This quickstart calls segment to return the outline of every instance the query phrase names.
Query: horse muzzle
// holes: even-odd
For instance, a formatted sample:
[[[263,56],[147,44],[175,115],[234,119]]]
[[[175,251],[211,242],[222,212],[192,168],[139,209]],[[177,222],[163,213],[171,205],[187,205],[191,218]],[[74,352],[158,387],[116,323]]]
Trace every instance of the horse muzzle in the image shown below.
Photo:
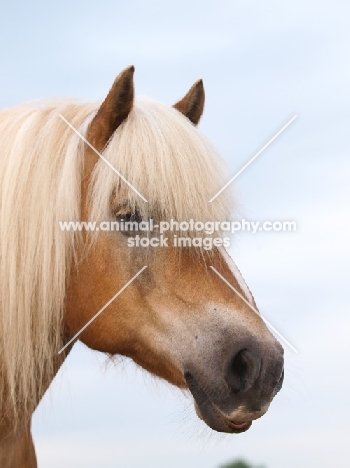
[[[276,342],[272,345],[264,346],[255,344],[242,347],[238,346],[224,364],[215,368],[223,368],[222,375],[211,375],[210,370],[216,366],[209,366],[209,372],[201,370],[192,366],[183,373],[188,387],[195,401],[195,406],[197,414],[207,425],[218,432],[235,433],[240,433],[249,429],[253,420],[258,419],[265,414],[272,400],[282,386],[284,376],[283,365],[283,348]]]

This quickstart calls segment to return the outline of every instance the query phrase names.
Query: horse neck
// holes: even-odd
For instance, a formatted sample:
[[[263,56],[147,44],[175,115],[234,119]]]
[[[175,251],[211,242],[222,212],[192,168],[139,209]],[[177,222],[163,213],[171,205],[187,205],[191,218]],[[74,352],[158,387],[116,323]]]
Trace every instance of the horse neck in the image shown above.
[[[1,468],[35,468],[37,467],[35,451],[30,429],[30,423],[25,425],[14,432],[13,430],[9,432],[7,428],[0,429],[0,464]]]
[[[31,418],[29,418],[25,421],[21,422],[14,428],[10,421],[7,419],[3,419],[0,423],[0,468],[37,468],[36,456],[30,428],[31,424]],[[71,350],[73,345],[69,345],[60,356],[60,359],[55,359],[55,376]],[[45,387],[43,393],[40,397],[41,399],[51,383],[50,380]],[[67,343],[70,336],[66,336],[65,339]]]

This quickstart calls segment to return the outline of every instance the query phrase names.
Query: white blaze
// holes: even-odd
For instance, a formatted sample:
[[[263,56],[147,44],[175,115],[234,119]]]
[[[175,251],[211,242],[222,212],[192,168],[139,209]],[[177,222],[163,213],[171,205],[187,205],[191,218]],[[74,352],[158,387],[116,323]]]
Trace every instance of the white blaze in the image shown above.
[[[249,303],[255,307],[253,297],[247,285],[238,268],[232,259],[224,248],[220,248],[220,251],[228,266],[231,271],[235,277],[241,289],[244,293]]]

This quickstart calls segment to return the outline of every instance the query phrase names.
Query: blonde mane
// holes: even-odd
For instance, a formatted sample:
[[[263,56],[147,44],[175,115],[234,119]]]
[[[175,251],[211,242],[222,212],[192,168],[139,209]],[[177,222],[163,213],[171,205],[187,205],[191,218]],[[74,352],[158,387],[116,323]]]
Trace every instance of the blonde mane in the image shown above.
[[[85,146],[80,139],[59,117],[60,113],[75,127],[85,132],[90,117],[97,108],[98,104],[76,104],[69,101],[35,107],[19,106],[0,112],[0,177],[1,197],[0,220],[0,266],[1,272],[0,301],[0,409],[2,417],[15,421],[31,414],[54,375],[58,351],[63,345],[63,313],[66,287],[74,255],[76,239],[74,232],[61,232],[58,221],[80,220],[81,182],[83,175]],[[137,206],[144,216],[157,215],[165,219],[212,221],[229,219],[231,212],[228,193],[224,193],[212,203],[207,202],[225,183],[223,170],[217,153],[192,124],[176,110],[146,99],[136,100],[135,105],[126,121],[122,123],[104,151],[104,155],[113,165],[149,202],[144,202],[100,159],[95,166],[90,192],[91,218],[97,221],[111,219],[111,206],[116,189],[121,188],[132,206]]]
[[[109,220],[111,216],[110,198],[115,188],[122,188],[124,196],[132,207],[137,207],[143,218],[156,217],[168,220],[172,219],[180,221],[192,219],[200,221],[221,221],[230,219],[232,209],[231,202],[232,198],[228,190],[212,203],[207,203],[225,184],[225,166],[218,153],[209,142],[188,119],[173,108],[154,101],[148,98],[138,98],[133,109],[115,133],[104,152],[106,159],[148,200],[148,204],[120,179],[117,174],[101,161],[95,166],[91,194],[91,219],[101,221]]]

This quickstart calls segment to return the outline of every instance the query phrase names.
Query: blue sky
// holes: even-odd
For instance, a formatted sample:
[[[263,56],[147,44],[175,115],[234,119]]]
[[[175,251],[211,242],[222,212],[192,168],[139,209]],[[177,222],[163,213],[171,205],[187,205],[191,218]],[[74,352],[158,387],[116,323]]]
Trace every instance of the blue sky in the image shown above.
[[[15,1],[2,5],[0,21],[1,59],[1,107],[44,97],[74,97],[83,100],[102,99],[119,71],[130,63],[135,65],[136,92],[170,104],[182,96],[196,79],[203,78],[207,96],[205,113],[200,128],[222,152],[234,174],[296,113],[299,118],[235,181],[240,215],[253,220],[292,219],[298,223],[297,233],[238,234],[231,250],[262,312],[300,351],[297,355],[286,348],[286,377],[284,386],[266,415],[245,434],[229,437],[213,433],[198,420],[187,396],[166,384],[156,381],[127,361],[106,364],[106,358],[77,344],[34,417],[33,428],[40,468],[185,467],[215,468],[225,461],[240,457],[270,468],[279,468],[343,466],[349,455],[349,377],[346,372],[350,356],[349,274],[350,122],[349,3],[340,0],[330,1],[182,1],[172,2],[62,1],[58,3]]]

